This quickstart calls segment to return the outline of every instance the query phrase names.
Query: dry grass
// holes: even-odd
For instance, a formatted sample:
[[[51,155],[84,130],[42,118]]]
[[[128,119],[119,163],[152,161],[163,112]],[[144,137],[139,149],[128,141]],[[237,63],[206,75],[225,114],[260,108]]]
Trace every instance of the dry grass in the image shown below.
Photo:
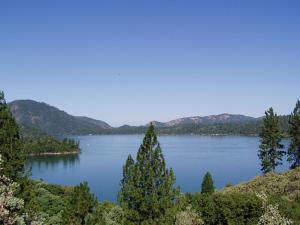
[[[229,187],[224,188],[221,192],[227,193],[228,192],[244,192],[242,193],[249,192],[253,193],[264,192],[270,196],[280,196],[289,200],[293,201],[300,202],[300,167],[283,173],[269,173],[265,175],[256,177],[252,180],[247,182],[241,183],[235,186]]]

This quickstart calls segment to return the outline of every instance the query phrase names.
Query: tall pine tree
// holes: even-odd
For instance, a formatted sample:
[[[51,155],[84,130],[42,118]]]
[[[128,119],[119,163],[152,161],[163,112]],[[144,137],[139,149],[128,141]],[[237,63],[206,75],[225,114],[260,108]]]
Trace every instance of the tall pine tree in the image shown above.
[[[166,210],[172,207],[179,190],[174,188],[175,178],[173,171],[166,168],[165,161],[156,135],[154,131],[154,127],[151,123],[147,131],[142,144],[139,148],[135,162],[129,154],[129,156],[123,168],[123,178],[121,181],[121,189],[119,193],[118,199],[122,207],[125,209],[127,217],[127,224],[158,224],[158,222],[165,214]]]
[[[281,143],[282,136],[282,132],[279,127],[278,115],[274,113],[273,108],[271,108],[265,112],[265,117],[263,120],[263,124],[262,129],[259,135],[260,137],[260,142],[259,151],[258,155],[261,161],[261,169],[263,173],[267,173],[275,170],[276,167],[281,164],[282,158],[285,153],[282,149],[285,147]]]
[[[289,124],[289,133],[291,140],[290,145],[288,151],[288,160],[291,164],[291,168],[293,168],[300,167],[300,101],[298,100],[292,114],[290,115]]]
[[[19,128],[9,109],[4,97],[4,93],[0,90],[0,154],[2,155],[3,163],[3,174],[15,181],[22,176],[22,174],[24,167],[25,160],[25,156],[20,139]]]
[[[202,183],[201,188],[202,186],[201,193],[205,193],[210,194],[214,192],[214,186],[212,177],[210,173],[208,172],[207,172],[204,177]]]

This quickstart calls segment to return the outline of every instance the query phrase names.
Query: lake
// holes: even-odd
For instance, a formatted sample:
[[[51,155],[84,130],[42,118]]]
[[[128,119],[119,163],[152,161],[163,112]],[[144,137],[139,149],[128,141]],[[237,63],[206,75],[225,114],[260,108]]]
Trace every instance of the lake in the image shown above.
[[[179,136],[158,136],[165,158],[168,167],[172,167],[176,176],[178,184],[183,192],[195,192],[200,191],[201,182],[204,175],[208,170],[212,174],[216,188],[222,188],[228,183],[234,184],[254,178],[253,177],[261,174],[260,168],[260,164],[257,154],[259,143],[259,137],[227,136],[202,136],[183,135]],[[88,181],[91,190],[98,198],[101,201],[105,200],[116,201],[120,181],[122,173],[122,168],[129,154],[135,155],[143,139],[143,135],[101,135],[97,136],[81,136],[71,137],[80,141],[80,146],[82,151],[80,155],[44,156],[38,156],[30,157],[27,162],[27,166],[32,166],[32,179],[43,179],[45,182],[66,185],[76,185],[83,181]],[[278,168],[278,171],[283,171],[287,169],[288,165],[285,159],[283,165]],[[282,142],[287,146],[287,139]]]

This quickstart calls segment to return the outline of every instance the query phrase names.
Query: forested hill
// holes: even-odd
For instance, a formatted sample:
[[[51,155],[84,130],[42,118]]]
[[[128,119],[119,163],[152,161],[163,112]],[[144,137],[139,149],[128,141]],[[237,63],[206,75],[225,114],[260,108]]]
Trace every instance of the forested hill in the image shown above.
[[[249,121],[231,122],[206,123],[198,124],[183,124],[171,126],[165,126],[159,125],[155,123],[157,133],[161,135],[169,135],[173,134],[180,135],[186,134],[207,135],[238,135],[255,136],[259,134],[262,124],[262,118]],[[141,134],[145,132],[147,127],[145,126],[130,126],[126,125],[121,127],[107,130],[105,131],[114,134],[134,134],[138,133]],[[289,116],[279,116],[279,124],[285,135],[287,133],[288,121]]]
[[[44,134],[48,134],[56,136],[65,135],[109,134],[140,134],[145,132],[147,125],[141,126],[132,126],[126,125],[114,128],[107,124],[106,122],[85,117],[73,116],[59,109],[44,103],[42,103],[30,100],[18,100],[9,103],[10,108],[13,115],[21,127],[24,134],[35,136],[41,136]],[[164,122],[152,121],[156,128],[159,134],[192,134],[215,135],[256,135],[259,133],[262,121],[262,118],[257,118],[241,115],[225,114],[206,116],[202,117],[198,116],[175,119],[168,122]],[[280,116],[280,126],[285,131],[287,130],[288,116]]]
[[[10,109],[17,122],[21,125],[23,129],[26,133],[30,132],[34,132],[36,134],[40,132],[45,133],[52,135],[80,134],[97,133],[101,133],[103,130],[111,128],[108,124],[102,121],[98,120],[91,119],[86,117],[73,116],[61,110],[49,105],[45,103],[28,100],[17,100],[10,103],[9,104]]]
[[[178,126],[199,125],[211,125],[216,124],[235,123],[239,123],[254,122],[260,119],[252,117],[241,115],[222,113],[224,114],[206,116],[200,117],[201,116],[187,117],[172,120],[168,122],[162,123],[164,122],[152,121],[152,123],[157,127],[171,127]]]

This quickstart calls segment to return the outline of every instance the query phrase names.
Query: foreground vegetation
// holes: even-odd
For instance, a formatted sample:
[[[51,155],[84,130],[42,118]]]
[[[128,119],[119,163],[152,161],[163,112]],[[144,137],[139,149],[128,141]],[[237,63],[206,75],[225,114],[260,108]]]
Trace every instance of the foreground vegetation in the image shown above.
[[[298,165],[300,148],[299,137],[299,123],[300,109],[298,112],[298,102],[290,121],[292,125],[289,129],[292,139],[288,154],[292,169],[282,174],[272,172],[282,160],[281,146],[280,141],[282,132],[279,127],[277,115],[270,110],[266,111],[267,115],[263,122],[264,126],[260,134],[261,142],[259,154],[264,175],[256,178],[249,182],[232,187],[228,186],[222,190],[215,190],[212,175],[208,172],[204,177],[198,193],[181,193],[180,188],[175,185],[176,178],[171,168],[167,168],[153,125],[149,126],[135,159],[130,154],[123,168],[123,177],[117,203],[105,202],[99,202],[91,192],[87,183],[83,182],[74,187],[67,187],[30,180],[24,170],[24,165],[28,151],[21,138],[19,129],[6,104],[3,93],[0,93],[0,224],[10,225],[19,224],[29,224],[93,225],[214,225],[279,225],[300,224],[300,170]],[[38,146],[39,140],[33,140],[34,145]]]

